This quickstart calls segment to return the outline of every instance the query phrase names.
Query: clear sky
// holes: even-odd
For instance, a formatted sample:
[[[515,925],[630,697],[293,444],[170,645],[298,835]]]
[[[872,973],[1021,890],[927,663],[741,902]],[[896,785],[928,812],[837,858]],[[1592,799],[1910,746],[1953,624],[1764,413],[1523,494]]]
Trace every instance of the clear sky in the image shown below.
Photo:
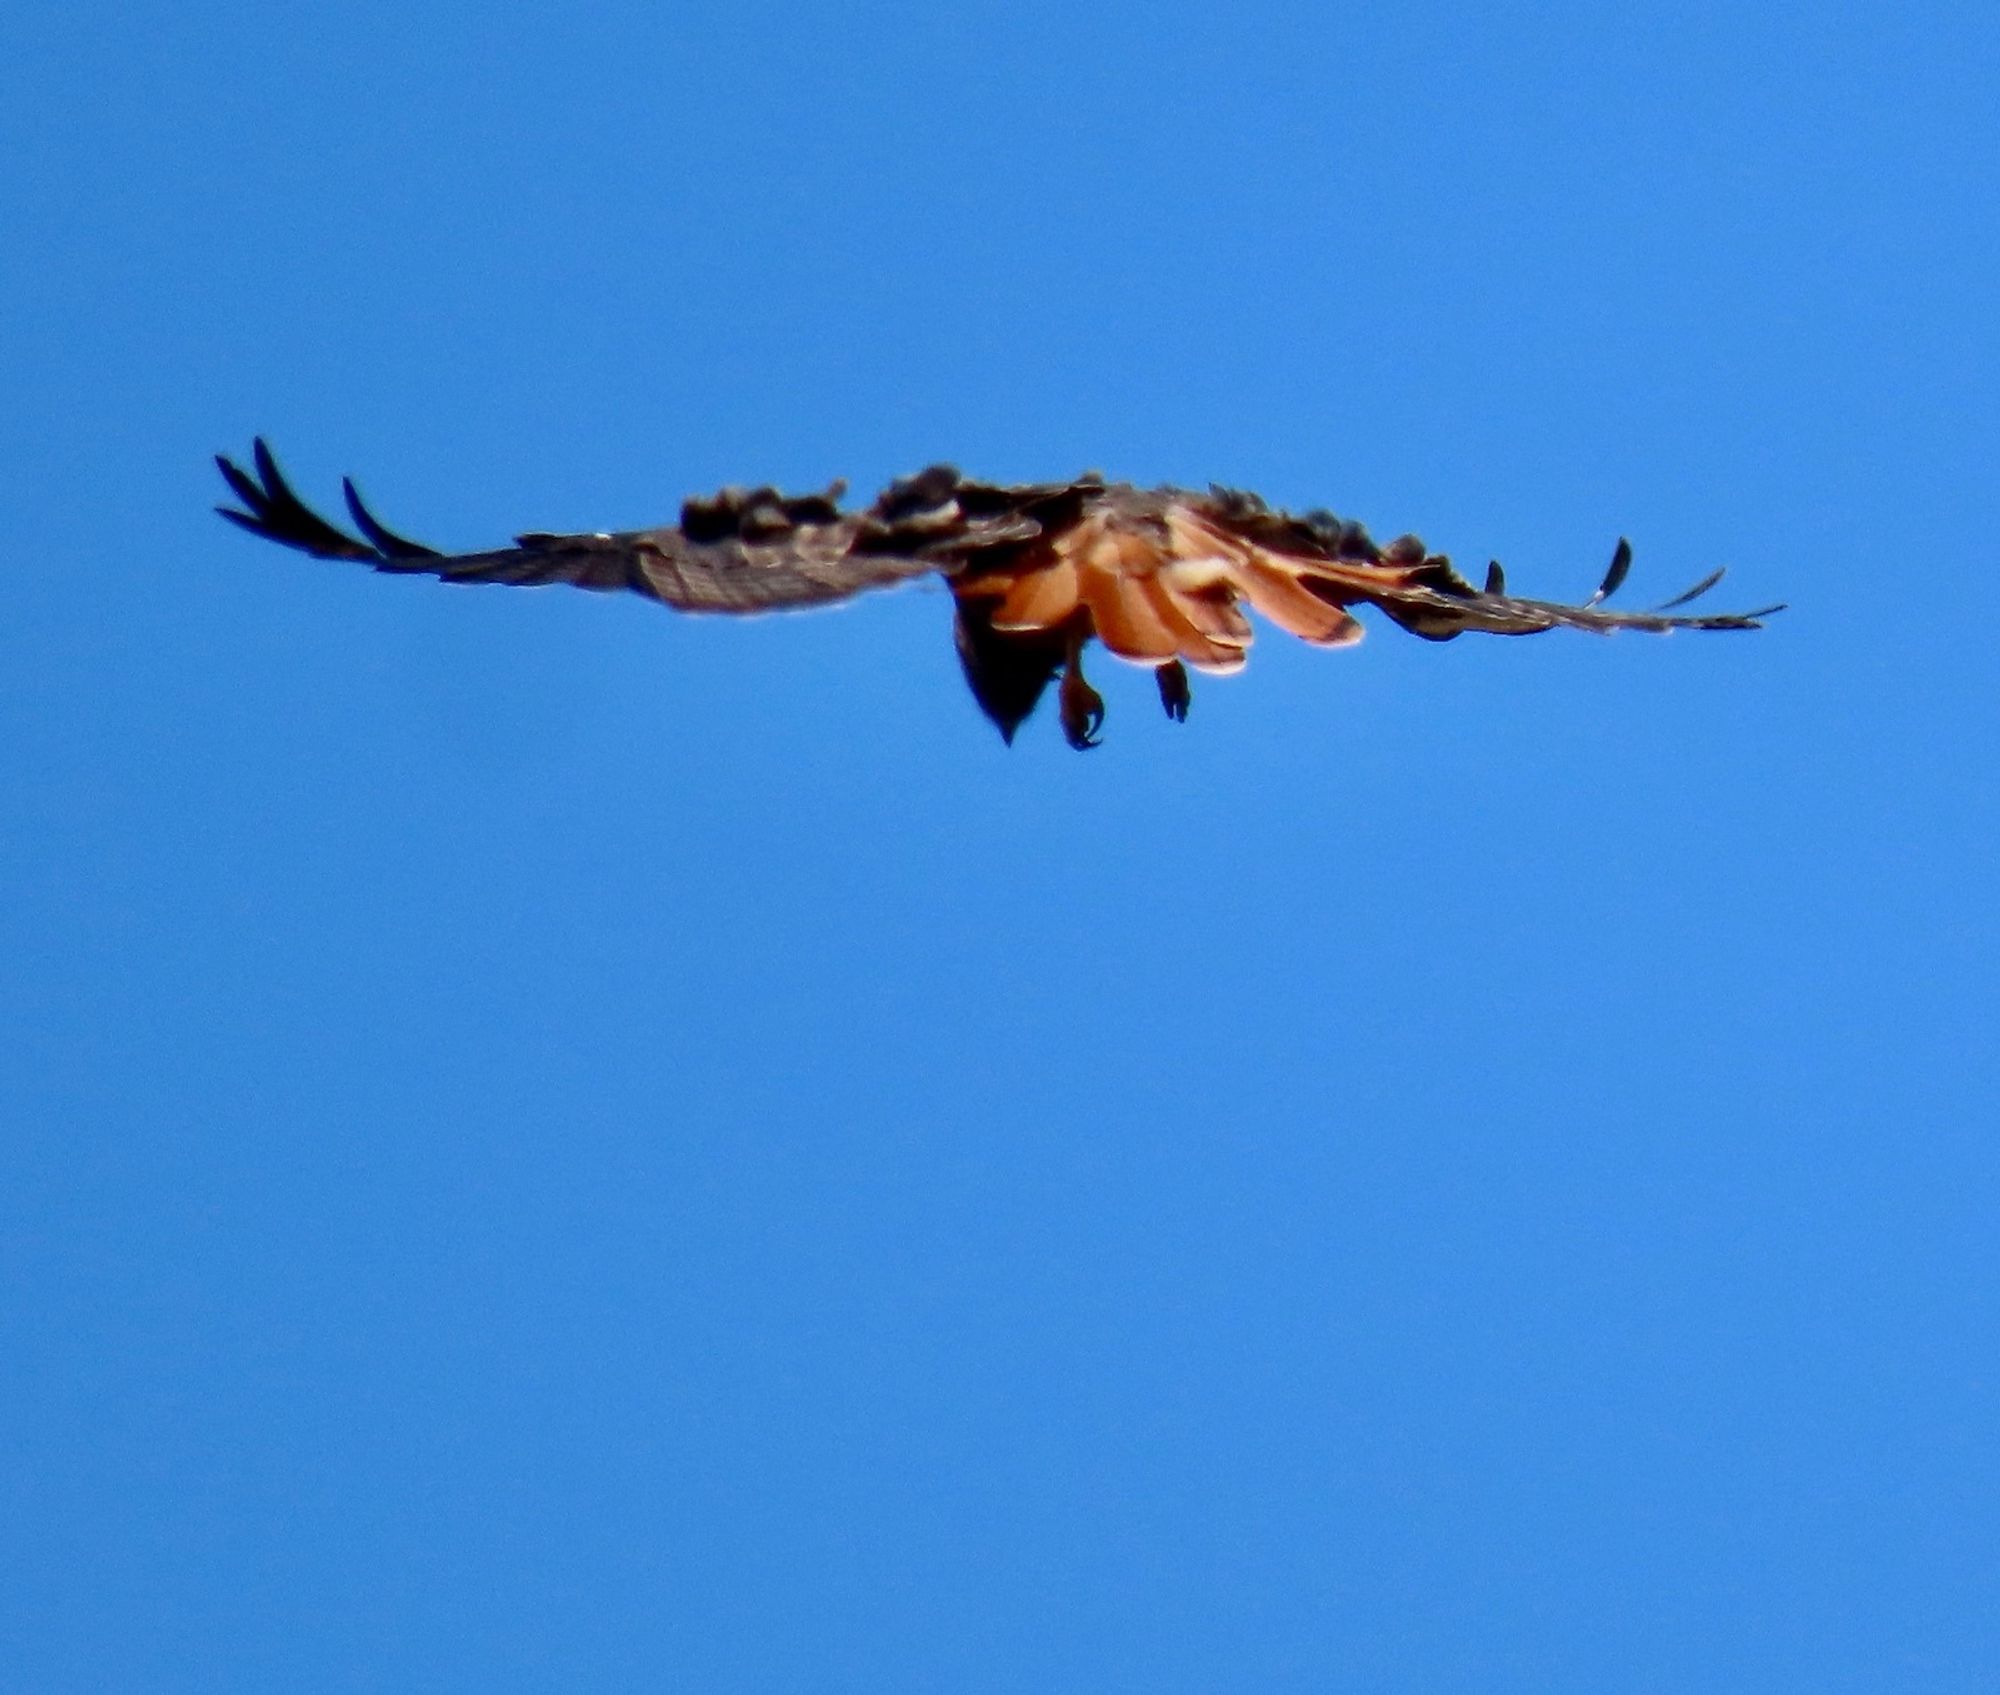
[[[1996,1145],[1996,194],[2000,15],[1987,5],[768,6],[14,3],[0,46],[0,1685],[25,1691],[1514,1691],[1991,1690],[2000,1680],[2000,1157]],[[1232,481],[1507,567],[1522,592],[1580,595],[1629,533],[1637,604],[1730,563],[1720,604],[1794,604],[1760,636],[1416,642],[1378,621],[1360,650],[1318,654],[1272,636],[1172,726],[1142,673],[1102,661],[1107,745],[1075,756],[1045,714],[1004,750],[956,676],[946,595],[913,589],[821,615],[706,623],[613,597],[444,588],[282,554],[218,523],[211,455],[262,431],[311,497],[352,470],[388,522],[448,546],[658,521],[722,482],[878,483],[942,457],[985,477]]]

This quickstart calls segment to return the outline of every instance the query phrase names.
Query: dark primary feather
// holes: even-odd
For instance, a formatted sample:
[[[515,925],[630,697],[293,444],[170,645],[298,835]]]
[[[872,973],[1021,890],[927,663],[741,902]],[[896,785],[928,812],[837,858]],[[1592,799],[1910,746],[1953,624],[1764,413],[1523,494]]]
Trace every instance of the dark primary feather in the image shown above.
[[[1704,595],[1721,582],[1726,574],[1726,567],[1718,567],[1690,588],[1656,607],[1656,611],[1664,612],[1689,604]],[[1773,611],[1781,609],[1772,607]]]
[[[363,502],[351,478],[343,478],[343,496],[350,514],[359,528],[378,552],[388,558],[405,560],[438,556],[436,550],[408,540],[391,531],[377,521]]]
[[[1653,612],[1612,612],[1602,604],[1625,583],[1633,553],[1622,538],[1598,590],[1578,606],[1511,596],[1497,560],[1477,588],[1412,534],[1378,545],[1362,525],[1321,510],[1294,516],[1239,490],[1143,489],[1090,474],[1064,483],[981,484],[942,464],[891,484],[866,507],[842,509],[843,485],[796,497],[770,487],[734,488],[684,502],[678,524],[622,533],[522,533],[510,548],[444,554],[386,527],[347,480],[342,493],[357,534],[342,530],[299,500],[261,438],[246,469],[219,455],[216,463],[240,506],[216,509],[246,531],[314,556],[363,562],[382,572],[431,575],[449,583],[566,584],[597,591],[629,590],[685,611],[747,613],[834,603],[872,589],[935,574],[952,587],[958,656],[976,702],[1009,741],[1058,677],[1063,730],[1075,747],[1095,746],[1104,701],[1082,676],[1082,652],[1094,638],[1119,657],[1153,668],[1167,715],[1184,720],[1191,697],[1186,665],[1218,672],[1240,669],[1252,635],[1243,605],[1313,645],[1343,646],[1361,634],[1347,608],[1374,604],[1405,630],[1437,642],[1471,631],[1508,636],[1566,627],[1593,631],[1752,630],[1781,606],[1734,614],[1677,613],[1723,579],[1720,568]]]
[[[1586,607],[1595,606],[1606,600],[1621,587],[1629,573],[1632,560],[1632,549],[1628,540],[1621,537],[1618,542],[1609,568],[1599,587],[1585,603]]]

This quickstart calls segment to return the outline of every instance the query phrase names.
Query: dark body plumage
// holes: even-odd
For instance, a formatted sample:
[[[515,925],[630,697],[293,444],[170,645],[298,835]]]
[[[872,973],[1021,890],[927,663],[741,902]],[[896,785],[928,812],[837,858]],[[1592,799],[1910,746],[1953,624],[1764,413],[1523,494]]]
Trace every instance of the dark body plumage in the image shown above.
[[[974,696],[1008,741],[1059,675],[1062,726],[1073,747],[1095,746],[1104,703],[1082,676],[1081,653],[1093,637],[1119,657],[1154,669],[1169,716],[1187,716],[1189,667],[1224,673],[1242,668],[1252,636],[1244,605],[1315,646],[1347,646],[1362,634],[1348,608],[1370,603],[1404,628],[1433,641],[1470,631],[1519,636],[1560,627],[1594,630],[1752,629],[1779,607],[1719,616],[1676,612],[1720,581],[1720,570],[1655,612],[1617,613],[1600,605],[1624,581],[1631,550],[1621,541],[1601,588],[1581,606],[1510,597],[1497,564],[1477,588],[1411,535],[1379,547],[1362,527],[1319,511],[1294,518],[1236,490],[1143,489],[1090,476],[1063,483],[999,485],[976,482],[943,465],[891,484],[866,507],[842,509],[842,484],[805,497],[737,488],[685,502],[677,525],[616,534],[522,534],[510,548],[450,555],[408,540],[380,524],[348,481],[343,490],[357,534],[339,529],[299,501],[260,439],[249,471],[220,456],[216,463],[243,507],[217,510],[248,531],[315,556],[362,561],[381,571],[430,575],[451,583],[558,584],[634,592],[688,612],[751,613],[826,604],[918,577],[939,576],[954,594],[957,650]]]

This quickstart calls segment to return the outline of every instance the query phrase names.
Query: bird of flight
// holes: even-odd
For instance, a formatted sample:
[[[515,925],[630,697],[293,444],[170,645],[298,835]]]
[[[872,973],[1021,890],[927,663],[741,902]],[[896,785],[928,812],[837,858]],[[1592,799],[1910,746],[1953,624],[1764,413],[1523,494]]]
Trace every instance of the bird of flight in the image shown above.
[[[629,590],[689,612],[752,613],[840,602],[871,589],[935,575],[953,594],[957,652],[974,698],[1008,743],[1057,676],[1060,724],[1072,748],[1096,746],[1105,704],[1083,675],[1082,654],[1093,637],[1116,657],[1153,669],[1167,715],[1184,721],[1190,702],[1188,667],[1223,675],[1243,668],[1253,633],[1244,606],[1315,647],[1350,646],[1363,632],[1350,608],[1372,604],[1409,632],[1439,642],[1468,631],[1521,636],[1561,627],[1596,631],[1753,630],[1781,605],[1727,615],[1678,611],[1716,586],[1721,569],[1652,612],[1612,612],[1601,605],[1625,580],[1632,552],[1622,539],[1599,589],[1577,606],[1510,596],[1497,561],[1477,588],[1412,535],[1378,546],[1363,527],[1320,510],[1293,517],[1240,490],[1145,489],[1088,475],[1063,483],[1004,485],[976,482],[941,464],[890,485],[866,507],[842,509],[843,483],[803,497],[738,487],[684,502],[678,524],[628,533],[520,534],[511,548],[445,554],[387,530],[346,480],[345,501],[358,535],[337,528],[298,499],[260,438],[249,471],[220,455],[216,464],[244,509],[216,508],[241,528],[313,556],[361,561],[381,571],[432,575],[449,583],[568,584],[595,590]]]

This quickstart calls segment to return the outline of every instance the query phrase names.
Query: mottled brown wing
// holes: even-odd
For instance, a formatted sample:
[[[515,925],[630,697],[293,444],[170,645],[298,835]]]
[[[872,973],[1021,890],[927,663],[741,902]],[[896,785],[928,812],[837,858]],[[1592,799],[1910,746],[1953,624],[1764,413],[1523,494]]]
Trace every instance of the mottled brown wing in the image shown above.
[[[726,490],[712,499],[687,501],[678,526],[617,534],[524,534],[509,548],[463,554],[442,553],[387,530],[361,501],[350,480],[343,486],[357,535],[339,529],[298,500],[261,438],[253,448],[254,475],[220,455],[217,466],[245,509],[216,508],[224,518],[253,533],[314,556],[361,561],[385,572],[426,574],[450,583],[567,584],[598,591],[630,590],[687,612],[747,613],[826,604],[935,571],[932,534],[880,518],[877,511],[842,512],[839,486],[817,495],[785,496],[772,489]]]
[[[1654,611],[1611,611],[1601,604],[1624,584],[1632,559],[1630,544],[1621,538],[1600,586],[1584,603],[1570,604],[1510,596],[1499,563],[1491,565],[1482,588],[1459,576],[1446,556],[1429,554],[1419,539],[1408,534],[1385,546],[1377,545],[1362,526],[1319,511],[1298,517],[1268,509],[1256,496],[1217,488],[1205,498],[1190,497],[1186,519],[1192,527],[1224,536],[1259,560],[1259,568],[1285,575],[1315,600],[1337,606],[1375,604],[1405,629],[1431,640],[1448,640],[1466,631],[1519,636],[1564,627],[1606,634],[1625,629],[1662,634],[1675,630],[1750,630],[1784,607],[1777,604],[1742,613],[1690,614],[1677,611],[1713,589],[1726,574],[1720,568]]]

